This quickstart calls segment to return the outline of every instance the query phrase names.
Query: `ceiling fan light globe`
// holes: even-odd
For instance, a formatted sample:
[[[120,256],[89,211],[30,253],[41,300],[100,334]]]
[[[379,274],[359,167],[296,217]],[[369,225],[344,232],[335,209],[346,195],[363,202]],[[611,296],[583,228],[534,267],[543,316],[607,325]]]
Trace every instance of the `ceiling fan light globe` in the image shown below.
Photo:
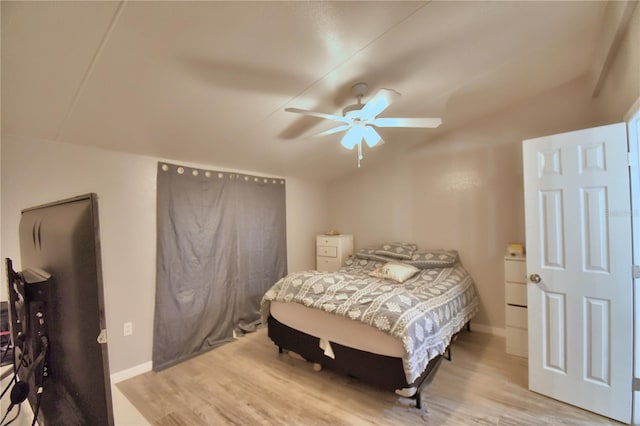
[[[344,137],[341,142],[341,145],[345,148],[349,150],[353,150],[356,145],[357,145],[357,141],[352,140],[354,139],[347,138],[347,140],[346,141]]]
[[[365,141],[367,145],[371,148],[379,144],[382,140],[381,136],[371,127],[366,125],[363,129],[363,136]]]
[[[341,145],[347,149],[352,150],[362,139],[362,133],[359,127],[353,127],[348,131],[347,131],[341,140]]]

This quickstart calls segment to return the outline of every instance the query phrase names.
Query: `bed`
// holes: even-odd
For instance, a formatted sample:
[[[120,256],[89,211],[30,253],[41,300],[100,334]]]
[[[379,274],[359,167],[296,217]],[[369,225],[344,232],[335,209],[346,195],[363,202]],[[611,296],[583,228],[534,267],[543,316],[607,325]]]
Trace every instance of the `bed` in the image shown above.
[[[416,404],[420,409],[420,392],[433,378],[452,340],[467,325],[479,309],[474,282],[459,260],[457,251],[451,250],[418,250],[414,244],[388,243],[374,249],[362,249],[346,261],[342,269],[336,272],[304,271],[290,274],[276,282],[264,295],[261,305],[262,322],[268,324],[268,336],[280,349],[295,352],[307,360],[358,379],[364,382],[416,400]]]

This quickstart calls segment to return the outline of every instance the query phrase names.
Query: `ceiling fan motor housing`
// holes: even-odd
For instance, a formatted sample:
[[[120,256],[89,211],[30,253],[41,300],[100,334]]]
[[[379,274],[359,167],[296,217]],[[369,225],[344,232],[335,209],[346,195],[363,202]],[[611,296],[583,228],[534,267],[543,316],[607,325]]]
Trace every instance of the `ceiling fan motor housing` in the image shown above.
[[[349,112],[353,111],[357,111],[361,110],[364,106],[364,104],[358,103],[359,104],[355,104],[349,105],[344,108],[343,108],[342,112],[345,117],[347,116]]]

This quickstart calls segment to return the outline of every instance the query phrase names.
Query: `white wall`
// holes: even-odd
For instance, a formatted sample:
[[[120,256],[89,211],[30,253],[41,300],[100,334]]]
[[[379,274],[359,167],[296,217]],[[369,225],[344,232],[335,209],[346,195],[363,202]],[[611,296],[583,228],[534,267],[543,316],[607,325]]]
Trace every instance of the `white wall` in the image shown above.
[[[326,185],[314,183],[288,178],[286,182],[287,236],[287,246],[288,268],[289,272],[311,269],[316,269],[316,235],[324,232],[329,229],[328,224],[328,190]]]
[[[161,159],[68,144],[7,137],[2,142],[1,197],[2,237],[0,250],[2,258],[11,257],[20,269],[18,230],[21,209],[90,192],[98,193],[103,269],[111,374],[151,362],[155,295],[156,241],[156,166]],[[326,188],[322,185],[286,178],[288,266],[290,271],[313,268],[315,264],[314,235],[327,229]],[[134,335],[123,337],[123,322],[133,321]],[[196,167],[218,170],[225,168],[190,164]],[[2,300],[6,299],[4,286],[2,286]]]

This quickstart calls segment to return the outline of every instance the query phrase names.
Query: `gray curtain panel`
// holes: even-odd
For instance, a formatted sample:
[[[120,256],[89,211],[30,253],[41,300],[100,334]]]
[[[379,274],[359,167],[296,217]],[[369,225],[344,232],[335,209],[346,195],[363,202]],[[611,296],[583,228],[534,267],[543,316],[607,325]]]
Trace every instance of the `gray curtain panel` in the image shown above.
[[[238,274],[236,303],[234,313],[234,323],[241,332],[253,331],[261,323],[260,304],[263,295],[276,281],[287,273],[286,238],[285,188],[284,180],[251,177],[247,179],[237,179],[235,189],[239,208],[236,209]]]
[[[153,353],[153,370],[160,370],[216,347],[233,339],[233,330],[251,331],[260,323],[259,304],[262,296],[270,286],[287,273],[286,264],[286,221],[284,180],[231,173],[188,168],[159,162],[157,176],[157,277]]]

